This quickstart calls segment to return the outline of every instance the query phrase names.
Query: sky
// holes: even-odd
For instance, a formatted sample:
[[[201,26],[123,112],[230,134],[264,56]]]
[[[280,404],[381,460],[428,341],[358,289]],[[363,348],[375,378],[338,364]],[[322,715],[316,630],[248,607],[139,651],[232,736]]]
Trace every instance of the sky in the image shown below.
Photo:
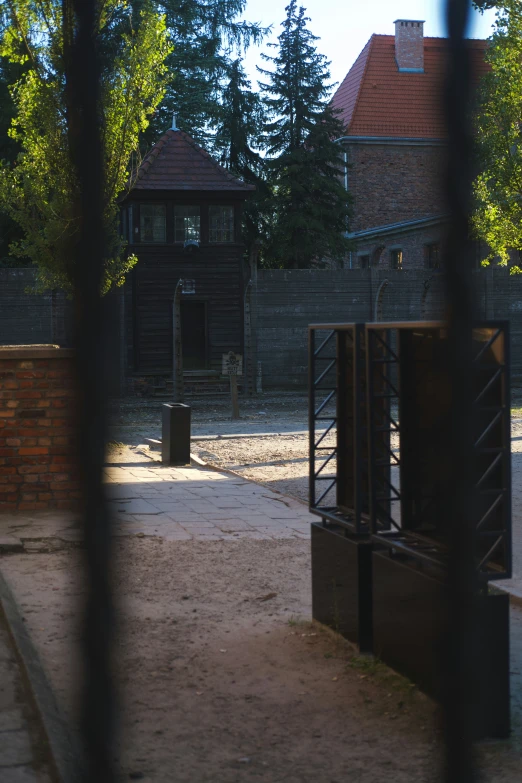
[[[341,82],[372,33],[394,34],[394,21],[398,19],[425,20],[424,31],[425,36],[445,37],[444,0],[302,0],[311,21],[308,28],[322,40],[317,41],[317,50],[331,61],[330,69],[333,82]],[[248,0],[244,16],[250,21],[258,21],[264,26],[272,25],[273,33],[266,41],[276,41],[281,29],[280,25],[285,16],[285,10],[288,0]],[[483,14],[474,11],[467,37],[486,38],[490,35],[495,14],[492,10]],[[245,68],[254,88],[259,75],[256,70],[256,65],[266,66],[261,59],[260,52],[264,50],[271,53],[264,42],[260,47],[250,47],[245,58]]]

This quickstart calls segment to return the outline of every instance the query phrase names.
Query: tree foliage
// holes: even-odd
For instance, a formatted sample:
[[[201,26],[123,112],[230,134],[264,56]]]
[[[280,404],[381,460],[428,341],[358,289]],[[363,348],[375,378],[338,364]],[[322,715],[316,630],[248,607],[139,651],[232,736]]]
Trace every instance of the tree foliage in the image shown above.
[[[491,69],[483,80],[481,98],[477,121],[480,165],[482,170],[475,183],[477,206],[473,220],[476,235],[490,247],[487,263],[497,257],[502,265],[508,262],[510,249],[522,250],[522,7],[519,0],[503,0],[502,7],[498,8],[494,31],[485,55]]]
[[[20,150],[17,142],[9,136],[9,130],[15,114],[15,106],[10,94],[9,85],[17,81],[20,77],[23,67],[16,63],[10,63],[6,58],[0,57],[0,161],[6,161],[12,164]],[[21,228],[17,225],[7,213],[0,210],[0,266],[17,266],[25,264],[23,259],[17,259],[9,255],[9,247],[12,242],[19,240],[22,236]]]
[[[266,167],[264,158],[260,153],[266,119],[265,106],[258,92],[252,91],[251,85],[244,72],[240,58],[231,63],[229,82],[225,85],[220,105],[220,119],[215,131],[214,148],[219,162],[236,176],[255,186],[256,190],[248,199],[243,209],[243,237],[249,254],[260,242],[260,237],[266,234],[271,206],[272,190],[266,178]]]
[[[268,30],[257,23],[251,23],[241,18],[246,6],[246,0],[162,0],[159,4],[165,14],[168,32],[174,47],[167,60],[168,69],[175,79],[169,79],[165,95],[154,117],[147,135],[147,142],[151,143],[169,126],[172,113],[176,113],[178,126],[187,132],[210,151],[214,151],[214,129],[222,120],[222,104],[223,92],[232,77],[233,64],[239,54],[247,49],[250,44],[260,43]]]
[[[351,245],[345,237],[350,209],[349,197],[342,183],[342,149],[335,141],[345,132],[342,123],[327,101],[331,91],[329,64],[324,56],[318,53],[315,44],[318,39],[308,30],[305,9],[297,6],[296,0],[292,0],[286,8],[287,14],[274,58],[263,54],[264,59],[273,65],[273,70],[259,69],[266,79],[260,86],[266,96],[265,100],[270,118],[265,130],[269,177],[274,191],[274,214],[265,256],[271,264],[297,268],[306,267],[325,258],[341,260]]]
[[[15,110],[8,135],[21,149],[13,163],[4,162],[0,170],[0,204],[21,228],[24,236],[10,249],[13,254],[31,261],[38,266],[40,286],[74,288],[74,250],[80,235],[79,187],[71,156],[81,119],[65,77],[65,67],[75,29],[75,22],[69,0],[12,0],[3,7],[4,21],[0,52],[4,60],[20,68],[18,78],[9,86]],[[100,115],[106,176],[105,192],[101,193],[109,251],[105,263],[104,291],[123,282],[124,276],[136,259],[125,257],[118,228],[118,198],[128,185],[134,156],[138,149],[139,136],[147,127],[152,114],[164,95],[167,75],[165,60],[171,50],[164,18],[153,2],[143,2],[137,17],[125,0],[100,1],[96,36],[103,63]]]

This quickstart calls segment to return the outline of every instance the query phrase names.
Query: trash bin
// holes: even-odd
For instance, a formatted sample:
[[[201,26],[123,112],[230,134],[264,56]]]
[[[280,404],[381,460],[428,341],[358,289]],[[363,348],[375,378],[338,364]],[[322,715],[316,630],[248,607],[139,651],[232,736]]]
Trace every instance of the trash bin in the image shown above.
[[[190,463],[191,412],[190,406],[180,403],[168,403],[162,405],[162,463],[172,465],[185,465]]]

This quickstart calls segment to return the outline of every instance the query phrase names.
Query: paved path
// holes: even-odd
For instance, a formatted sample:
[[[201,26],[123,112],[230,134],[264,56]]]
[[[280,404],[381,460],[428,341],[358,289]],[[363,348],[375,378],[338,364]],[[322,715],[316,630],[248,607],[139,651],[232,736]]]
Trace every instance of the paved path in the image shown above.
[[[105,473],[110,501],[115,513],[117,531],[123,533],[131,530],[164,537],[168,540],[182,540],[237,539],[241,538],[262,539],[309,537],[309,526],[312,518],[304,504],[238,477],[199,467],[172,468],[155,465],[140,466],[106,467]]]
[[[109,501],[114,513],[114,534],[119,536],[142,534],[162,537],[167,540],[234,540],[245,538],[260,540],[274,539],[309,538],[312,517],[303,503],[237,477],[201,467],[170,468],[151,462],[144,465],[130,464],[106,467],[104,472],[107,485]],[[65,512],[39,512],[4,515],[0,520],[0,536],[12,536],[22,540],[26,548],[39,546],[38,540],[51,537],[72,541],[81,537],[73,517]]]
[[[50,783],[51,779],[48,769],[42,759],[42,755],[45,751],[31,703],[25,687],[21,672],[0,610],[0,780],[4,783]]]

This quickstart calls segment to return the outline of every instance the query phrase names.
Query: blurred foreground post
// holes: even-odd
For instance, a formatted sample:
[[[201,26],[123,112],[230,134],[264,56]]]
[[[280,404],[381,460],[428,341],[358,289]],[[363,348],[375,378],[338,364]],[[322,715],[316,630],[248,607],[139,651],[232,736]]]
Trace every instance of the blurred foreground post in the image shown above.
[[[448,133],[448,162],[447,195],[450,219],[446,258],[447,299],[449,323],[449,366],[448,377],[451,406],[450,440],[447,451],[449,462],[445,476],[447,516],[451,534],[450,547],[448,620],[445,680],[446,782],[451,783],[470,783],[475,780],[472,740],[473,703],[477,690],[474,676],[477,590],[474,557],[472,518],[473,491],[472,486],[472,328],[474,315],[472,287],[472,256],[469,237],[471,201],[473,139],[471,129],[470,105],[471,93],[469,57],[465,39],[470,9],[470,0],[447,0],[447,21],[449,37],[449,65],[446,98]]]
[[[102,114],[100,108],[100,67],[97,49],[97,19],[101,5],[95,0],[62,0],[64,45],[66,106],[69,147],[79,184],[78,202],[74,207],[80,229],[72,260],[75,269],[76,341],[78,388],[78,454],[83,484],[86,599],[84,622],[84,680],[82,684],[82,730],[87,759],[87,774],[89,782],[108,783],[113,780],[113,690],[110,661],[113,620],[113,611],[110,585],[111,545],[108,513],[104,500],[102,480],[106,424],[106,403],[104,381],[106,363],[105,304],[100,295],[105,254],[103,214],[103,197]]]

